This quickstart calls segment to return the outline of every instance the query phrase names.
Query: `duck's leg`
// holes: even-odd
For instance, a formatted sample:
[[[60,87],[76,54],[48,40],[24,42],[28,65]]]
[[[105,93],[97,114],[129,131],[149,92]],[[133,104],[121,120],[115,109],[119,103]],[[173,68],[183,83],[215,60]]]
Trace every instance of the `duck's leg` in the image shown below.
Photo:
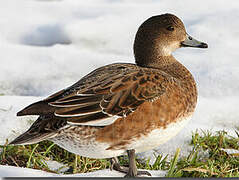
[[[127,152],[129,160],[129,169],[128,173],[124,176],[127,177],[136,177],[137,175],[137,169],[135,159],[135,150],[133,149],[131,150],[127,150]]]
[[[129,170],[125,177],[136,177],[142,175],[146,175],[151,176],[151,174],[147,171],[138,171],[136,166],[135,157],[135,150],[133,149],[131,150],[127,150],[127,152],[129,160]]]
[[[117,158],[116,157],[112,158],[111,159],[111,169],[110,167],[111,171],[113,169],[120,172],[125,173],[126,173],[125,177],[136,177],[142,175],[146,175],[151,176],[151,174],[149,172],[145,171],[137,171],[137,169],[135,161],[135,150],[133,149],[131,150],[127,150],[127,152],[129,160],[129,168],[122,166],[120,166],[120,165]]]

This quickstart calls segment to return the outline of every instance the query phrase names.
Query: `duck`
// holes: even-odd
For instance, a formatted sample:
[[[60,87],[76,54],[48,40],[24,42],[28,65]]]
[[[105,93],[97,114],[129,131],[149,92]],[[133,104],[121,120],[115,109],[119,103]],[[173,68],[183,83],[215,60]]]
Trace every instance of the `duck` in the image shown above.
[[[148,171],[141,171],[137,170],[135,159],[135,154],[156,148],[178,134],[191,118],[195,110],[198,95],[196,83],[190,71],[173,56],[172,52],[179,48],[184,47],[207,48],[207,44],[195,39],[186,32],[183,22],[175,15],[168,13],[150,17],[141,24],[136,33],[133,48],[134,52],[135,64],[131,63],[115,63],[106,65],[98,68],[83,77],[73,85],[61,90],[42,100],[31,104],[17,113],[17,116],[38,115],[37,120],[32,124],[28,130],[9,143],[11,145],[18,145],[33,144],[45,140],[51,141],[70,152],[74,153],[81,156],[92,158],[109,158],[111,163],[111,169],[125,173],[125,177],[135,177],[145,175],[152,176]],[[127,155],[129,160],[129,166],[125,167],[120,165],[116,156]]]

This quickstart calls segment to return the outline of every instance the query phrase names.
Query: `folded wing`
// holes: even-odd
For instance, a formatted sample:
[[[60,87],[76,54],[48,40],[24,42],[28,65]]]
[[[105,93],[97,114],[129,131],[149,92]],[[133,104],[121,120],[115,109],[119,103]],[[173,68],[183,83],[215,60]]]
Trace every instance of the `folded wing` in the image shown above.
[[[25,113],[18,112],[18,115],[35,114],[44,114],[51,113],[60,119],[65,119],[68,123],[86,125],[96,125],[109,124],[120,117],[124,117],[135,111],[142,103],[158,98],[166,92],[167,87],[176,82],[176,80],[162,71],[156,69],[140,68],[132,64],[111,64],[97,69],[83,78],[72,86],[53,95],[42,101],[29,106],[25,109]]]

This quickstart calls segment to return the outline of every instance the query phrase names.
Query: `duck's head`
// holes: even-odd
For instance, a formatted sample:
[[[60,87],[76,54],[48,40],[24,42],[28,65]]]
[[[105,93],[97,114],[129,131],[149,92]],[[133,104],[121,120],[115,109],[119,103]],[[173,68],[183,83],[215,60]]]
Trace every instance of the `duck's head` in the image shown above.
[[[146,61],[154,61],[160,57],[171,56],[172,52],[181,47],[186,47],[207,48],[208,45],[193,38],[187,34],[183,22],[179,18],[174,15],[170,14],[163,14],[161,15],[151,17],[141,24],[136,34],[134,45],[134,51],[136,62],[139,65],[145,66],[144,65]]]

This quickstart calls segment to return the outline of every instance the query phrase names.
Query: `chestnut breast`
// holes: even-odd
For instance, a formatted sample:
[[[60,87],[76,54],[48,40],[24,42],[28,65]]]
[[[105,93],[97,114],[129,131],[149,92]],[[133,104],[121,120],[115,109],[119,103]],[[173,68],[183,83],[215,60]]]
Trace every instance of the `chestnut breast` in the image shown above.
[[[167,88],[165,93],[158,98],[151,101],[147,101],[142,104],[132,113],[125,117],[118,118],[114,123],[99,130],[96,135],[96,141],[110,143],[112,148],[117,145],[120,146],[125,146],[130,143],[132,139],[136,138],[136,139],[143,135],[149,134],[152,130],[157,129],[166,128],[169,124],[181,119],[185,117],[191,116],[195,108],[197,99],[197,93],[196,86],[195,82],[191,74],[186,79],[182,80],[180,84],[173,84]]]

